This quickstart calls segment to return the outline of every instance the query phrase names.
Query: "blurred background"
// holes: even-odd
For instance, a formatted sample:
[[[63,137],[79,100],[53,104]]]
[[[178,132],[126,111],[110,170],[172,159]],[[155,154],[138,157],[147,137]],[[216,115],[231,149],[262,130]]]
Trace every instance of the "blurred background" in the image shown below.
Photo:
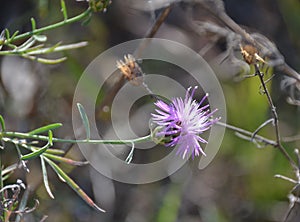
[[[21,169],[9,180],[13,183],[17,178],[21,178],[34,190],[31,194],[32,199],[37,198],[41,203],[33,213],[26,216],[24,221],[39,221],[44,215],[48,215],[47,221],[66,221],[144,222],[148,221],[163,222],[179,221],[190,222],[261,221],[266,222],[281,221],[288,209],[288,193],[294,184],[274,177],[275,174],[282,174],[293,178],[294,174],[289,164],[277,150],[269,146],[259,149],[253,144],[235,136],[232,131],[226,131],[222,145],[216,157],[208,167],[201,171],[197,169],[197,160],[188,162],[185,167],[168,178],[151,184],[139,185],[126,184],[110,180],[89,166],[75,168],[65,165],[61,165],[71,176],[107,213],[99,213],[88,206],[65,184],[60,181],[54,173],[49,175],[55,199],[51,200],[41,184],[42,178],[39,161],[31,161],[28,175]],[[49,123],[58,122],[63,123],[63,127],[55,131],[56,138],[73,138],[72,115],[72,106],[74,90],[83,71],[93,59],[106,49],[126,41],[144,37],[155,21],[159,14],[171,0],[113,0],[106,13],[95,13],[87,25],[76,23],[47,32],[48,42],[54,44],[61,41],[66,44],[81,41],[89,41],[88,46],[59,54],[69,58],[59,65],[46,65],[16,57],[1,57],[0,111],[6,122],[7,129],[14,131],[27,131]],[[253,131],[266,120],[271,117],[266,97],[259,93],[259,83],[257,77],[241,81],[236,78],[243,70],[226,61],[221,63],[225,56],[226,41],[220,37],[204,54],[203,49],[213,40],[207,35],[200,36],[190,25],[190,21],[213,21],[217,20],[200,5],[187,1],[177,1],[172,7],[171,12],[155,36],[180,42],[193,49],[200,52],[215,71],[223,87],[227,107],[228,123]],[[289,65],[299,71],[300,40],[300,2],[296,0],[224,0],[226,11],[230,17],[248,31],[261,33],[275,43]],[[13,0],[1,2],[0,13],[0,29],[8,28],[12,32],[16,30],[23,32],[30,30],[30,18],[35,17],[38,28],[61,20],[60,1],[40,0]],[[279,115],[282,136],[290,136],[298,134],[300,121],[298,107],[286,103],[286,97],[289,92],[281,87],[284,74],[276,70],[269,71],[277,75],[268,84]],[[171,73],[175,79],[188,86],[191,81],[187,75],[181,75],[180,70],[165,64],[152,65],[148,63],[143,68],[145,72]],[[87,2],[66,1],[69,16],[76,15],[87,9]],[[95,115],[101,131],[110,131],[110,114]],[[84,159],[77,146],[55,144],[64,149],[70,149],[68,156],[80,160]],[[5,150],[4,164],[8,165],[16,161],[10,150]],[[297,205],[287,221],[300,221],[300,210]],[[274,139],[273,128],[269,126],[260,132],[264,136]],[[299,147],[299,142],[283,144],[293,156],[293,149]],[[144,162],[143,150],[135,156],[134,162]],[[156,150],[152,155],[162,156],[168,152]]]

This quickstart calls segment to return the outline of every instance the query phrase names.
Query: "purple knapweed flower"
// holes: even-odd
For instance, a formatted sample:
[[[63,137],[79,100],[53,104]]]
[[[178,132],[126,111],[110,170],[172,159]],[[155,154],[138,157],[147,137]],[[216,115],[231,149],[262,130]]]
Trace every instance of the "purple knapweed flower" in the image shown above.
[[[201,107],[201,105],[208,96],[208,94],[205,95],[200,102],[193,100],[193,96],[195,91],[198,87],[194,87],[191,92],[191,88],[192,87],[188,88],[184,101],[182,98],[176,98],[172,99],[171,103],[167,104],[159,99],[155,104],[157,108],[155,110],[157,113],[152,114],[153,122],[162,128],[159,132],[156,133],[156,136],[162,136],[168,139],[164,146],[172,147],[178,144],[178,149],[175,155],[180,155],[183,159],[187,156],[192,155],[193,158],[201,154],[206,155],[200,145],[200,143],[207,143],[207,141],[199,136],[202,133],[207,130],[216,122],[221,118],[212,118],[212,116],[217,110],[210,112],[209,108],[209,104]]]

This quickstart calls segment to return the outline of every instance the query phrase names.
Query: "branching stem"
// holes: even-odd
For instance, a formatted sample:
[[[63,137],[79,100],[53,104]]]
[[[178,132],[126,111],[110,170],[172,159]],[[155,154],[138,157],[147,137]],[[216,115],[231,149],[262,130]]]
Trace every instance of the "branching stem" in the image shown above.
[[[265,94],[267,98],[272,114],[274,120],[274,124],[276,140],[276,145],[273,146],[276,147],[280,150],[280,151],[290,163],[292,167],[296,170],[298,170],[298,167],[294,160],[293,160],[282,145],[281,142],[280,132],[279,125],[278,115],[270,94],[268,90],[264,81],[263,74],[259,69],[259,65],[257,64],[254,65],[255,69],[255,73],[259,78]]]

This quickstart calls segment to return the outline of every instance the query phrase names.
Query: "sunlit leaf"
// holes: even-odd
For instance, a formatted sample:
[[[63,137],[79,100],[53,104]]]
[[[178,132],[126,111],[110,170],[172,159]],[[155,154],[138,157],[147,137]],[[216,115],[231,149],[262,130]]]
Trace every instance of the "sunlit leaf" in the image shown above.
[[[50,124],[36,129],[29,132],[28,134],[31,135],[41,134],[42,133],[50,131],[48,130],[53,130],[58,128],[62,126],[62,124],[60,123],[52,123],[54,124]]]
[[[21,160],[29,160],[35,158],[39,156],[46,151],[48,147],[45,147],[41,148],[31,153],[21,156]]]
[[[62,43],[60,42],[59,42],[54,45],[48,48],[44,48],[33,52],[29,54],[45,54],[49,53],[54,52],[57,47]]]
[[[39,62],[45,64],[57,64],[62,62],[66,60],[68,58],[64,57],[57,59],[49,59],[41,58],[34,56],[32,56],[24,54],[22,56],[25,58],[31,59],[31,60]]]
[[[86,135],[87,139],[90,139],[90,128],[88,118],[85,111],[83,106],[79,103],[77,103],[78,110],[79,110],[82,121],[86,131]]]
[[[0,122],[2,130],[3,131],[7,130],[6,129],[5,124],[5,122],[3,118],[1,114],[0,116]]]
[[[10,41],[13,41],[15,37],[19,34],[19,33],[18,29],[17,32],[16,30],[12,36],[11,35]]]
[[[65,154],[65,151],[60,149],[56,149],[51,148],[47,149],[47,151],[45,153],[57,155],[61,155]]]
[[[51,130],[49,130],[48,133],[48,139],[49,137],[47,144],[41,148],[34,151],[34,152],[21,156],[21,160],[27,160],[35,158],[39,156],[45,152],[49,147],[53,145],[52,141],[53,135]]]
[[[26,54],[29,55],[35,55],[46,54],[54,52],[58,52],[63,51],[75,49],[79,48],[84,47],[89,44],[87,43],[89,42],[82,41],[84,42],[75,43],[73,44],[61,45],[60,46],[61,42],[59,42],[56,44],[50,47],[46,48],[34,48],[34,50],[31,50],[32,48],[26,51]]]
[[[47,36],[45,35],[33,35],[33,39],[34,37],[36,41],[37,40],[39,42],[46,42],[47,40]]]
[[[45,157],[45,161],[47,161],[47,162],[57,174],[58,175],[60,175],[73,190],[89,205],[95,209],[102,212],[105,212],[105,210],[104,210],[95,204],[93,200],[74,182],[59,166],[49,159]]]
[[[17,47],[16,51],[19,52],[23,52],[25,51],[35,44],[36,40],[34,37],[32,37],[30,38],[21,45],[18,47]]]
[[[50,158],[55,161],[64,163],[76,166],[82,166],[88,164],[88,162],[87,161],[81,162],[83,161],[76,161],[69,158],[59,156],[47,153],[45,153],[44,156]]]
[[[8,29],[5,29],[5,37],[6,39],[10,39],[10,33]]]
[[[30,19],[31,23],[32,31],[36,30],[36,22],[34,18],[32,18]]]
[[[52,199],[54,199],[54,197],[53,193],[52,193],[49,185],[47,171],[44,159],[43,157],[40,157],[42,170],[43,177],[43,181],[45,186],[45,188],[47,192]]]
[[[38,44],[40,45],[36,45],[26,50],[26,54],[28,55],[34,52],[41,50],[44,46],[44,44]]]

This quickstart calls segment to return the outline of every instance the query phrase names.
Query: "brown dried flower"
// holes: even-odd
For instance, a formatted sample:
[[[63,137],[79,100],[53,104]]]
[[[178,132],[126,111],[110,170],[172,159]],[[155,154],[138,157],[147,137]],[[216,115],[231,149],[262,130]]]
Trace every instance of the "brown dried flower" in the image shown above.
[[[259,61],[259,62],[266,63],[265,60],[258,55],[258,50],[252,45],[247,44],[245,45],[240,45],[240,49],[243,57],[246,62],[250,65],[251,64],[253,64]]]
[[[138,78],[143,76],[143,74],[142,70],[134,57],[130,54],[124,56],[124,61],[122,60],[117,61],[117,67],[120,71],[122,75],[134,85],[140,85],[142,82],[142,78]]]

